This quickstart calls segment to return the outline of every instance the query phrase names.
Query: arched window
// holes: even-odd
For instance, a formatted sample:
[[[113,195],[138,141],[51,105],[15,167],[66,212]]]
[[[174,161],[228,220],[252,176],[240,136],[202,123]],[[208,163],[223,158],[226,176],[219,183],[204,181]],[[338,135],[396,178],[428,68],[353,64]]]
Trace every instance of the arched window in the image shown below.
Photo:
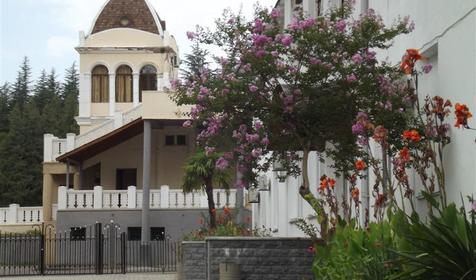
[[[104,103],[109,102],[109,76],[108,69],[102,65],[98,65],[93,69],[92,74],[92,103]]]
[[[117,69],[116,74],[116,102],[121,103],[125,103],[134,101],[133,100],[133,94],[132,96],[133,86],[132,70],[129,66],[123,65]]]
[[[157,89],[157,70],[154,66],[150,65],[146,65],[141,69],[140,76],[140,90],[139,99],[141,103],[142,101],[142,91],[145,90],[149,90],[156,91]]]

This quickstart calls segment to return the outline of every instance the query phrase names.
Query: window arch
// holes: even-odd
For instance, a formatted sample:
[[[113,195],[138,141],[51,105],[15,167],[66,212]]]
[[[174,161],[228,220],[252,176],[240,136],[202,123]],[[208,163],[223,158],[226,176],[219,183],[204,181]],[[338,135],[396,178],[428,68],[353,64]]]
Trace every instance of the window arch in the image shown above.
[[[142,91],[145,90],[149,90],[156,91],[157,89],[157,68],[151,65],[146,65],[141,69],[140,74],[140,90],[139,99],[141,103],[142,101]]]
[[[132,69],[126,65],[121,65],[116,71],[116,87],[115,85],[116,93],[116,102],[121,103],[133,102],[133,86]]]
[[[93,103],[104,103],[109,102],[109,73],[107,68],[103,65],[97,65],[92,71],[92,90],[91,95]]]

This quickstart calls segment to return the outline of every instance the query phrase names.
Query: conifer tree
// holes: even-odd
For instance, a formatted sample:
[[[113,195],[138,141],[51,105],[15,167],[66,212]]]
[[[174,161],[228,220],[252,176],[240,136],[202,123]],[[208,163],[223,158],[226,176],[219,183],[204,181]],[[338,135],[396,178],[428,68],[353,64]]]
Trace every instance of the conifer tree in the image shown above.
[[[28,57],[24,57],[23,61],[18,72],[16,81],[13,85],[11,95],[11,107],[18,105],[22,110],[29,98],[31,79],[31,69]]]
[[[185,66],[182,71],[182,77],[186,80],[192,80],[193,77],[200,76],[200,71],[210,63],[206,61],[209,54],[207,50],[201,48],[197,41],[192,46],[192,52],[185,55],[185,59],[183,62]]]
[[[6,82],[4,85],[0,87],[0,142],[1,144],[2,134],[9,132],[8,131],[8,126],[9,128],[8,119],[9,112],[10,110],[9,103],[10,95],[9,97],[10,91],[10,85]]]
[[[63,101],[63,114],[61,118],[62,123],[61,126],[64,134],[69,133],[79,133],[79,128],[74,118],[78,115],[78,107],[79,85],[79,80],[78,73],[74,62],[70,68],[66,69],[65,79],[62,86],[61,96]]]

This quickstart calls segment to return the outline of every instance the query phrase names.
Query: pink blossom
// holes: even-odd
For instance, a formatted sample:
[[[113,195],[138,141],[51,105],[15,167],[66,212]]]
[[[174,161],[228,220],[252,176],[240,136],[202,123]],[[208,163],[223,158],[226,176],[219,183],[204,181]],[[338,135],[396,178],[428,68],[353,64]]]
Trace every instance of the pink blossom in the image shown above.
[[[229,166],[229,162],[225,158],[221,157],[216,161],[215,167],[216,165],[216,168],[220,170],[224,170]]]
[[[266,55],[266,51],[264,50],[259,50],[255,52],[256,57],[261,58],[262,58]]]
[[[301,29],[301,26],[298,20],[299,19],[294,18],[293,19],[290,25],[289,24],[289,28],[293,30],[297,30]]]
[[[280,17],[281,15],[281,10],[277,8],[274,8],[271,12],[271,17],[274,19],[276,19]]]
[[[346,77],[346,81],[349,83],[352,83],[356,81],[357,80],[357,76],[356,78],[355,74],[351,74]]]
[[[254,36],[253,34],[253,44],[256,46],[262,46],[269,42],[271,38],[265,35],[259,35],[255,34]]]
[[[262,20],[260,19],[256,19],[254,23],[254,32],[259,33],[263,32],[263,31],[265,27]]]
[[[266,146],[269,145],[270,142],[268,137],[264,137],[261,141],[261,144],[266,145]]]
[[[423,69],[422,69],[425,74],[426,74],[430,73],[433,67],[431,64],[427,64],[423,66]]]
[[[189,40],[193,40],[197,35],[196,33],[189,31],[186,32],[187,37]]]
[[[205,154],[208,156],[213,153],[215,152],[216,148],[212,147],[207,147],[209,146],[205,147]]]
[[[248,63],[244,65],[243,68],[246,72],[247,72],[251,71],[252,67],[250,63]]]
[[[352,61],[356,64],[361,64],[363,61],[363,59],[361,55],[357,53],[358,54],[353,55],[351,59],[352,59]]]
[[[258,134],[246,134],[245,138],[247,142],[251,143],[258,142],[260,137],[259,136]]]
[[[283,36],[282,35],[281,42],[284,46],[289,46],[291,45],[293,41],[293,37],[291,35],[287,34]]]
[[[261,156],[262,154],[262,149],[260,148],[255,148],[257,149],[253,149],[251,153],[252,157],[257,158]]]
[[[367,51],[367,54],[366,59],[369,60],[374,60],[376,56],[376,52],[374,51]]]
[[[256,85],[250,85],[249,88],[250,91],[254,93],[255,92],[259,89],[258,88]]]
[[[272,51],[271,54],[273,57],[276,57],[280,54],[276,51]]]
[[[335,24],[335,28],[340,32],[344,32],[346,28],[346,24],[347,25],[345,20],[342,19],[340,20]]]
[[[314,24],[315,26],[316,20],[313,18],[309,18],[307,19],[306,19],[300,22],[300,26],[302,29],[306,29],[312,27]]]
[[[474,200],[472,204],[472,209],[475,213],[476,211],[476,200]]]
[[[260,121],[255,121],[253,124],[253,125],[255,129],[256,130],[260,130],[263,126],[262,122]]]
[[[200,94],[205,95],[207,95],[209,93],[209,89],[205,87],[201,86],[203,87],[200,87]]]
[[[230,93],[230,90],[228,88],[224,88],[222,91],[223,95],[224,93],[225,95]]]
[[[313,65],[317,65],[322,63],[323,62],[319,59],[313,57],[311,58],[310,59],[310,64]]]
[[[188,120],[184,122],[182,126],[185,128],[190,128],[192,126],[192,122],[189,120]]]

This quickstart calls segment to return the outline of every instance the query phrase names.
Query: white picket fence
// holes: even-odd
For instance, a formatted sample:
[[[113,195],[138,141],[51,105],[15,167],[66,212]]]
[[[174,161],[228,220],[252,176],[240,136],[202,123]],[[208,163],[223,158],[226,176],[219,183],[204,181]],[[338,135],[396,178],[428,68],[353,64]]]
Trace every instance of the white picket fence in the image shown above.
[[[142,209],[142,204],[143,192],[134,186],[130,186],[127,190],[104,190],[102,186],[97,186],[92,190],[73,190],[63,186],[58,188],[58,210],[77,209],[75,210],[100,209]],[[198,191],[190,193],[185,193],[179,189],[170,189],[169,186],[163,186],[159,189],[152,189],[150,192],[149,207],[152,209],[161,209],[166,208],[179,209],[208,208],[208,201],[205,193]],[[234,208],[236,204],[236,190],[215,189],[214,192],[214,198],[217,208],[227,207]]]
[[[12,204],[7,208],[0,208],[0,225],[7,225],[30,224],[38,224],[43,222],[43,206],[31,207],[21,207],[17,204]]]

